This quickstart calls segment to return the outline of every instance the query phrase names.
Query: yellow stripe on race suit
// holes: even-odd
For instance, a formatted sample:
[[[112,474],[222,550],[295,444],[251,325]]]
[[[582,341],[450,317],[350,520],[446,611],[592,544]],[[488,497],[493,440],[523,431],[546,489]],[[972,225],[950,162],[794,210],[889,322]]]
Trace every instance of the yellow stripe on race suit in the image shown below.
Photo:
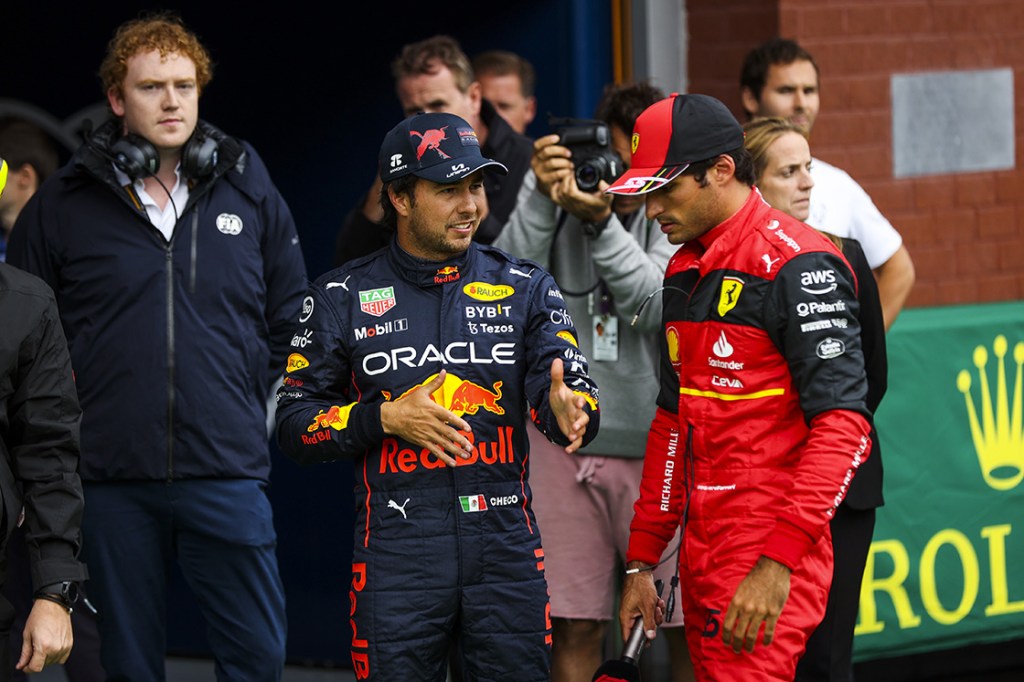
[[[767,397],[783,395],[786,389],[782,388],[769,389],[747,394],[725,394],[712,391],[706,391],[681,387],[680,394],[701,397],[713,398],[728,401],[756,399]]]

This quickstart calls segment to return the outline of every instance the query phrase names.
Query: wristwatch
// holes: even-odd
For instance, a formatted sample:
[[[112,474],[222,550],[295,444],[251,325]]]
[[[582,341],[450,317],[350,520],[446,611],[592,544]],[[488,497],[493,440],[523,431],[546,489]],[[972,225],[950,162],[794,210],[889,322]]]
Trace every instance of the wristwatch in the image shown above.
[[[64,581],[46,586],[34,594],[34,599],[42,599],[54,602],[65,608],[69,614],[73,611],[73,607],[79,598],[79,589],[77,583],[72,581]]]
[[[592,221],[584,221],[582,224],[582,232],[588,237],[593,239],[599,237],[603,232],[609,223],[611,218],[612,213],[610,213],[605,219],[596,222]]]

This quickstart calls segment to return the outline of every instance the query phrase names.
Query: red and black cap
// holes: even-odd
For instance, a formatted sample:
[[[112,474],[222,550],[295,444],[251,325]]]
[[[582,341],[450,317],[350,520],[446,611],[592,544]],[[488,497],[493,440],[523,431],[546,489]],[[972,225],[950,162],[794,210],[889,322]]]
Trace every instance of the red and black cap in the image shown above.
[[[632,137],[632,155],[630,169],[618,178],[605,192],[626,195],[644,194],[665,185],[683,173],[690,165],[742,147],[745,141],[742,127],[723,103],[712,97],[700,94],[674,94],[648,107],[637,119]]]
[[[484,157],[476,134],[472,127],[461,117],[447,113],[427,113],[421,112],[406,119],[397,125],[386,135],[379,153],[379,170],[381,181],[386,182],[411,174],[439,183],[454,183],[466,176],[484,167],[492,167],[503,174],[507,174],[507,168],[501,163]]]

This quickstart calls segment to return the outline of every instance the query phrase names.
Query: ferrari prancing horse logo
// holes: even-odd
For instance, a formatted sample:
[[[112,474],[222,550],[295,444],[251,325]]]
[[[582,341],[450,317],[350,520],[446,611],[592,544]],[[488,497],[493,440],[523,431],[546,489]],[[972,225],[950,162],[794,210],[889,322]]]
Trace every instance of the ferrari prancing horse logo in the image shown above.
[[[719,315],[723,317],[736,306],[744,285],[743,281],[735,277],[727,276],[723,279],[717,311]]]

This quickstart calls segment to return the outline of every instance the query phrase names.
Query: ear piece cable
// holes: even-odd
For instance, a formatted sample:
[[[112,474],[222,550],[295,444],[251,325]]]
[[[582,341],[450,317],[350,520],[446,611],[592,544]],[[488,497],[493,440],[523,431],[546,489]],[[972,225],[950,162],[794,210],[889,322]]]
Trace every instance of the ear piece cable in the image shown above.
[[[652,298],[657,294],[665,290],[674,290],[689,296],[690,292],[675,286],[665,285],[653,291],[642,301],[632,319],[630,326],[635,326],[641,314]]]

